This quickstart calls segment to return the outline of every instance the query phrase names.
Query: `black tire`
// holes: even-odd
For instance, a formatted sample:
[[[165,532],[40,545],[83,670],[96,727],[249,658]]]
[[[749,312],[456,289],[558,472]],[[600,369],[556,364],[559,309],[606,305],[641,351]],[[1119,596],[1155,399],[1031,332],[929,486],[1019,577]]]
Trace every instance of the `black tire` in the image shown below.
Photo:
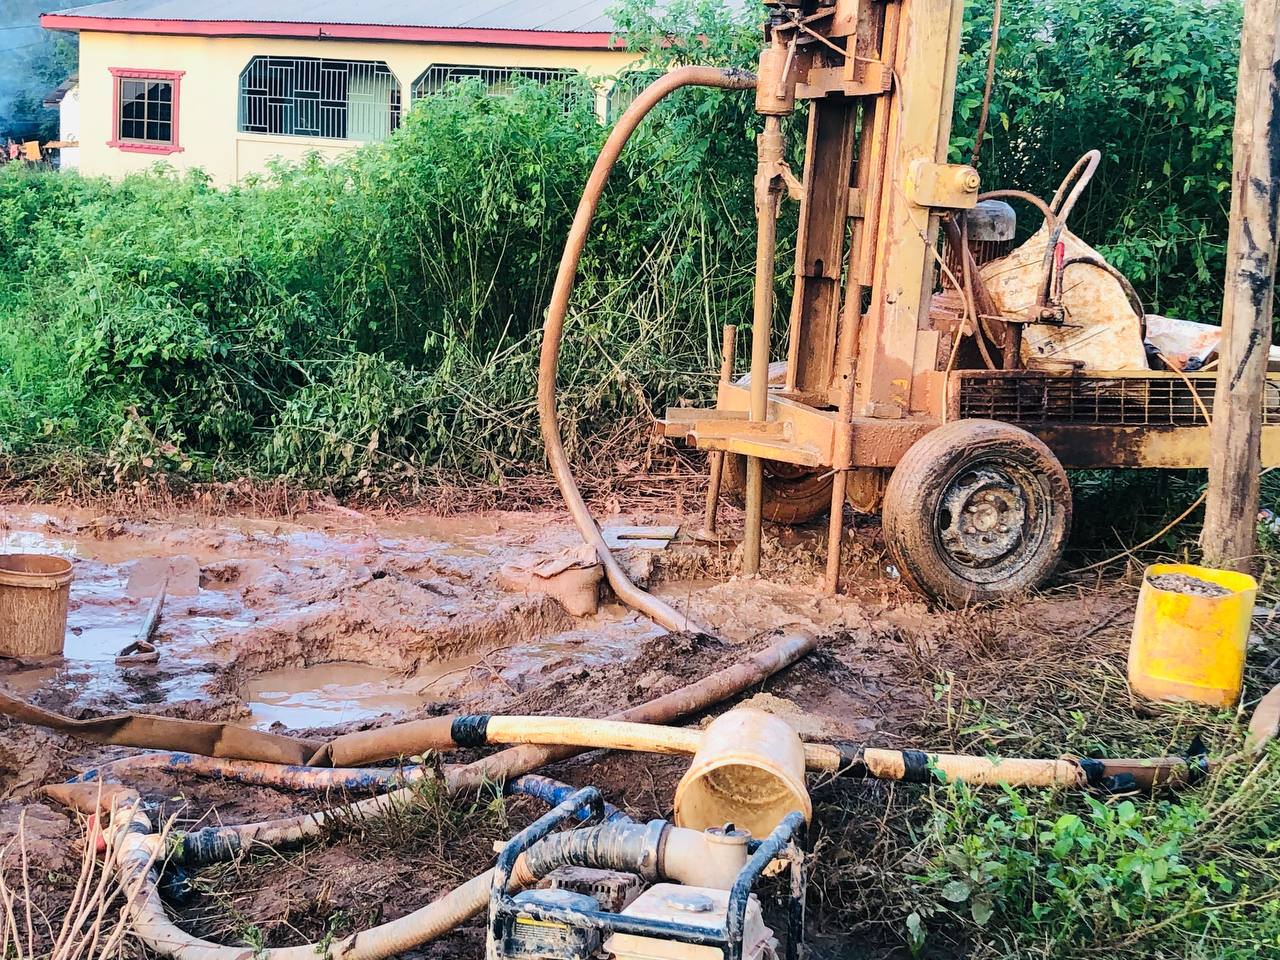
[[[970,419],[944,424],[915,443],[894,469],[886,489],[882,517],[888,551],[905,579],[918,589],[936,599],[955,606],[1013,598],[1039,586],[1058,565],[1070,530],[1072,507],[1071,491],[1064,468],[1046,445],[1032,434],[1004,422]]]
[[[765,460],[764,468],[762,515],[765,520],[784,525],[800,525],[820,516],[830,508],[833,479],[829,471],[798,466],[782,462]],[[722,489],[738,507],[744,506],[746,482],[746,456],[726,452],[722,478]],[[769,383],[780,385],[785,381],[787,366],[786,361],[775,361],[768,366]],[[749,371],[734,382],[739,386],[750,386],[751,378]]]
[[[829,471],[797,466],[785,463],[765,460],[764,465],[764,477],[762,515],[768,521],[785,525],[799,525],[818,517],[829,509],[832,495],[833,478]],[[740,507],[744,503],[746,483],[746,456],[726,453],[721,487]]]

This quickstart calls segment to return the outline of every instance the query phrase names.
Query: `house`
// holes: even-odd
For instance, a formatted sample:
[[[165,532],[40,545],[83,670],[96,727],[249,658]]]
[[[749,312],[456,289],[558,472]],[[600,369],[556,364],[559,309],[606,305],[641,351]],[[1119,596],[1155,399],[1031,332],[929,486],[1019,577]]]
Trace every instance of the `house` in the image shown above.
[[[43,107],[59,110],[59,137],[56,145],[59,168],[66,170],[79,169],[80,99],[78,73],[73,73],[70,77],[43,98]]]
[[[334,157],[362,142],[384,139],[396,128],[407,105],[461,77],[477,77],[499,93],[517,74],[544,83],[578,73],[596,79],[600,107],[606,100],[609,81],[635,60],[614,40],[606,10],[614,0],[470,0],[188,0],[108,0],[41,15],[44,28],[79,33],[79,168],[86,174],[123,175],[162,160],[178,168],[201,167],[222,185],[265,171],[273,158],[295,159],[313,151]]]

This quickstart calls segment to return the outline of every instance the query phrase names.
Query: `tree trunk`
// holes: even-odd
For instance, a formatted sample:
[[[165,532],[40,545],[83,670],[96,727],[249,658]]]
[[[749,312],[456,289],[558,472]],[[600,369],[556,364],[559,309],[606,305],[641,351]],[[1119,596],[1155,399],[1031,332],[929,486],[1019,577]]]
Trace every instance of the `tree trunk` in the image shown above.
[[[1248,571],[1255,555],[1265,377],[1272,334],[1272,312],[1277,246],[1277,208],[1280,197],[1280,0],[1245,0],[1233,144],[1233,187],[1227,254],[1222,340],[1213,412],[1208,494],[1201,544],[1206,564]]]

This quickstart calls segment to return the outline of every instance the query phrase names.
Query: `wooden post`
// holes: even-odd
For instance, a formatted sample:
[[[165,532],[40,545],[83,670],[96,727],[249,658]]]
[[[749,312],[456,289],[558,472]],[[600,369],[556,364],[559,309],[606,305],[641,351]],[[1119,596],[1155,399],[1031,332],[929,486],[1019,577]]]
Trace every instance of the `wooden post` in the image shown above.
[[[1260,444],[1266,369],[1272,331],[1272,311],[1277,248],[1277,212],[1280,201],[1280,0],[1245,0],[1233,144],[1233,188],[1228,239],[1222,341],[1210,437],[1211,449],[1206,512],[1201,544],[1206,564],[1248,570],[1256,550],[1256,516],[1259,502]]]

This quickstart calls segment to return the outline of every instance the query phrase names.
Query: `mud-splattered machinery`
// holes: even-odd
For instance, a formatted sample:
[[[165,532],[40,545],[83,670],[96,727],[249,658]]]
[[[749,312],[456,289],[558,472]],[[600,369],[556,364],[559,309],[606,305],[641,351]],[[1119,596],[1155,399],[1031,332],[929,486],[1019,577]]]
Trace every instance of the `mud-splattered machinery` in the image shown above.
[[[881,512],[889,551],[904,577],[931,595],[955,603],[1012,596],[1043,581],[1060,560],[1071,522],[1071,495],[1065,468],[1206,467],[1215,374],[1173,361],[1146,344],[1148,321],[1127,280],[1066,228],[1067,217],[1101,159],[1096,152],[1082,157],[1051,202],[1015,190],[984,192],[975,166],[947,162],[964,0],[808,0],[770,3],[755,95],[762,122],[755,179],[758,242],[749,374],[734,380],[734,336],[728,327],[715,409],[669,408],[658,432],[713,453],[706,528],[713,531],[720,486],[745,493],[744,574],[759,570],[762,520],[799,524],[829,513],[826,588],[838,590],[845,501],[861,512]],[[773,352],[776,222],[784,202],[798,202],[798,234],[784,359]],[[1263,462],[1280,463],[1280,382],[1267,383]],[[807,112],[803,171],[789,169],[783,132]],[[1013,250],[1014,218],[1011,202],[1030,211],[1031,238]]]

